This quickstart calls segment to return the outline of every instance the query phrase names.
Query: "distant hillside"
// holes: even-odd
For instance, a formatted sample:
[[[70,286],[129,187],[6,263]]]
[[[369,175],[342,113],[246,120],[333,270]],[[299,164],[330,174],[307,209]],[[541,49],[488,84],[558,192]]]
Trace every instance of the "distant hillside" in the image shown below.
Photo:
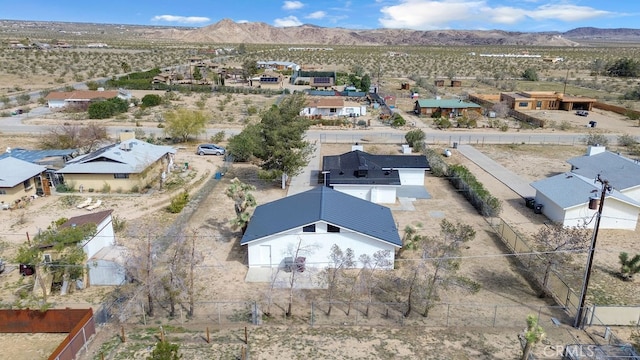
[[[234,43],[270,43],[274,44],[355,45],[534,45],[557,46],[578,46],[579,44],[563,38],[559,33],[534,33],[510,32],[497,30],[479,31],[451,30],[422,31],[398,29],[385,29],[359,30],[340,28],[327,28],[310,25],[304,25],[292,27],[276,27],[263,23],[237,23],[225,18],[217,23],[201,28],[184,32],[181,40],[189,42]],[[163,31],[155,32],[154,36],[162,36]],[[176,34],[171,34],[175,39]]]
[[[100,39],[141,40],[161,40],[174,42],[230,44],[234,43],[263,44],[336,45],[444,45],[505,45],[574,47],[592,44],[621,43],[629,43],[640,44],[640,29],[602,29],[590,27],[577,28],[566,32],[513,32],[498,30],[444,30],[422,31],[402,29],[373,29],[365,30],[338,28],[326,28],[308,24],[292,27],[275,27],[265,23],[257,22],[237,23],[228,19],[224,19],[214,24],[199,28],[160,26],[53,22],[0,20],[0,37],[5,38],[18,39],[26,37],[37,39],[66,38],[74,40]]]

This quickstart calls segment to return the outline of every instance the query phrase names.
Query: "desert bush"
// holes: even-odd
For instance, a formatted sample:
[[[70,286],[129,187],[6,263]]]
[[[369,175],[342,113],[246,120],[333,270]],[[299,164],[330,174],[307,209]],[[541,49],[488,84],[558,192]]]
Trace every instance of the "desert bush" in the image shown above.
[[[632,147],[639,143],[638,142],[634,136],[627,134],[623,134],[619,136],[618,135],[617,141],[618,145],[626,147]]]
[[[452,127],[451,121],[450,121],[448,117],[440,117],[434,119],[434,126],[435,124],[438,129],[447,129],[451,127]]]
[[[609,141],[607,137],[605,135],[598,133],[594,132],[590,132],[584,139],[583,137],[583,143],[584,141],[586,145],[599,145],[604,146],[608,145]]]
[[[209,138],[212,143],[219,143],[225,140],[225,137],[226,135],[224,131],[219,131]]]
[[[65,183],[61,183],[57,185],[56,186],[56,190],[57,192],[66,193],[73,192],[74,190],[74,186],[71,184]]]
[[[105,182],[104,183],[101,189],[102,194],[103,193],[110,193],[111,191],[111,187],[109,183]]]
[[[400,114],[396,113],[395,113],[392,118],[390,123],[392,127],[400,127],[406,125],[406,121]]]
[[[173,197],[170,204],[167,208],[167,210],[171,213],[180,213],[188,203],[189,201],[189,194],[185,189],[183,192]]]
[[[160,105],[162,103],[162,99],[159,95],[155,94],[147,94],[142,98],[141,102],[143,107],[151,107]]]
[[[415,149],[421,149],[426,135],[423,130],[419,129],[415,129],[410,131],[405,134],[405,139],[409,145],[411,147]]]

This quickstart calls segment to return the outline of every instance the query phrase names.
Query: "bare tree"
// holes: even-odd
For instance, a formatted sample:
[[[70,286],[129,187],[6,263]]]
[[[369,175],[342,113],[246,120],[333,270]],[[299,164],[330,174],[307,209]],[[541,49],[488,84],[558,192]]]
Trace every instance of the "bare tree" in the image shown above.
[[[180,303],[183,298],[186,291],[185,281],[186,273],[184,268],[182,265],[184,258],[182,253],[184,249],[183,245],[185,242],[183,234],[178,234],[172,247],[169,248],[165,257],[163,266],[164,272],[160,278],[165,297],[169,304],[169,316],[174,318],[176,304]]]
[[[190,240],[188,242],[188,248],[186,249],[186,253],[184,257],[187,263],[189,263],[189,271],[187,275],[187,294],[189,306],[188,311],[188,316],[192,317],[194,315],[195,307],[195,302],[198,292],[195,286],[195,282],[198,272],[196,271],[196,267],[203,262],[204,258],[201,252],[196,249],[196,241],[199,235],[197,230],[193,230]]]
[[[126,268],[128,273],[132,278],[133,282],[137,284],[146,299],[147,306],[146,309],[147,316],[154,316],[154,298],[158,291],[158,287],[160,284],[160,280],[155,268],[156,258],[156,251],[150,230],[146,235],[146,239],[142,239],[136,242],[134,246],[130,251],[126,263]]]
[[[59,149],[63,148],[70,149],[79,149],[84,152],[90,152],[96,149],[102,143],[108,140],[109,138],[105,127],[94,123],[91,123],[85,126],[75,125],[62,125],[52,128],[48,133],[44,135],[41,141],[41,147],[45,149]]]
[[[332,303],[339,290],[341,281],[343,280],[344,272],[347,269],[352,268],[355,264],[353,249],[348,248],[344,251],[336,244],[331,246],[331,251],[329,256],[330,266],[325,268],[322,275],[327,283],[327,299],[328,303],[327,315],[331,315]]]
[[[570,259],[571,252],[576,252],[586,250],[589,245],[589,238],[588,231],[583,227],[565,227],[561,224],[553,224],[540,229],[533,237],[537,245],[538,250],[542,252],[541,256],[544,260],[543,291],[544,296],[548,295],[548,282],[551,271],[560,264]]]
[[[292,316],[292,306],[294,301],[294,297],[296,288],[296,282],[300,273],[302,273],[301,264],[298,263],[298,259],[304,256],[306,257],[312,254],[319,247],[314,244],[307,244],[303,245],[302,237],[298,237],[298,241],[295,247],[291,247],[288,252],[293,256],[291,257],[292,263],[291,270],[288,282],[289,287],[288,302],[286,313],[286,316]]]
[[[493,105],[491,109],[495,112],[497,117],[504,118],[508,117],[509,111],[509,106],[507,102],[503,101]]]
[[[440,225],[441,229],[439,236],[431,237],[427,237],[424,243],[422,258],[427,261],[427,265],[431,266],[433,272],[426,277],[426,283],[424,287],[424,309],[422,315],[427,317],[434,301],[438,299],[438,291],[440,286],[446,286],[457,279],[455,274],[459,267],[459,259],[455,259],[460,255],[460,249],[461,245],[475,238],[476,233],[472,226],[460,223],[454,224],[443,218]],[[416,269],[422,269],[418,265]]]

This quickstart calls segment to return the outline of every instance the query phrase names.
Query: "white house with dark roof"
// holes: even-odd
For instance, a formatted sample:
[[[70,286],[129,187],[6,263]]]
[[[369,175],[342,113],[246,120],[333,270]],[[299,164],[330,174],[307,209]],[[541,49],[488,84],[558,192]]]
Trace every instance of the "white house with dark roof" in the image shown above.
[[[2,208],[8,208],[14,205],[16,201],[20,201],[25,197],[33,196],[42,190],[42,173],[46,170],[45,166],[35,164],[12,157],[0,158],[0,200]]]
[[[594,182],[593,178],[589,178],[570,172],[562,174],[534,182],[530,185],[536,190],[535,202],[542,205],[542,213],[552,221],[567,227],[585,226],[593,229],[595,222],[596,210],[589,209],[589,199],[593,197],[600,198],[601,185]],[[600,229],[612,229],[635,230],[640,212],[640,202],[639,202],[615,189],[606,195],[600,225]]]
[[[425,171],[430,169],[427,159],[422,155],[373,155],[360,150],[355,150],[339,155],[323,156],[322,171],[325,177],[325,185],[344,193],[376,203],[395,203],[398,196],[403,196],[415,198],[429,198],[424,185]]]
[[[90,189],[99,190],[107,184],[113,192],[118,189],[126,191],[141,189],[159,179],[163,172],[168,172],[168,168],[173,164],[173,157],[176,151],[173,147],[154,145],[138,139],[129,139],[121,142],[107,146],[90,153],[67,162],[66,166],[56,172],[64,177],[65,183],[73,185],[77,190],[81,187],[86,191]]]
[[[126,257],[126,248],[116,245],[115,235],[112,216],[113,210],[109,209],[103,211],[95,212],[70,218],[59,227],[63,228],[91,224],[96,224],[96,233],[90,238],[86,239],[79,244],[82,248],[87,257],[88,278],[87,283],[93,286],[115,286],[120,285],[125,281],[126,271],[125,267]]]
[[[393,267],[395,250],[403,246],[396,225],[389,208],[345,194],[327,187],[318,187],[311,190],[277,200],[257,207],[241,240],[241,245],[247,247],[249,267],[284,268],[288,260],[296,257],[304,257],[305,267],[324,268],[328,266],[331,248],[335,243],[344,251],[348,248],[353,250],[356,259],[364,253],[370,256],[379,251],[388,251],[389,268]],[[355,267],[363,267],[359,262]]]

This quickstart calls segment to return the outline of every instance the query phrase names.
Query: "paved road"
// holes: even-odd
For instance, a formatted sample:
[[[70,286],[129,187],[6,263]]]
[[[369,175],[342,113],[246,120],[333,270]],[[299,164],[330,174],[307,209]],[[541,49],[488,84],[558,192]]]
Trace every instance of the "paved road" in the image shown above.
[[[535,189],[530,186],[528,180],[522,178],[499,164],[470,145],[460,145],[457,150],[464,156],[511,189],[522,197],[535,197],[536,192]]]

